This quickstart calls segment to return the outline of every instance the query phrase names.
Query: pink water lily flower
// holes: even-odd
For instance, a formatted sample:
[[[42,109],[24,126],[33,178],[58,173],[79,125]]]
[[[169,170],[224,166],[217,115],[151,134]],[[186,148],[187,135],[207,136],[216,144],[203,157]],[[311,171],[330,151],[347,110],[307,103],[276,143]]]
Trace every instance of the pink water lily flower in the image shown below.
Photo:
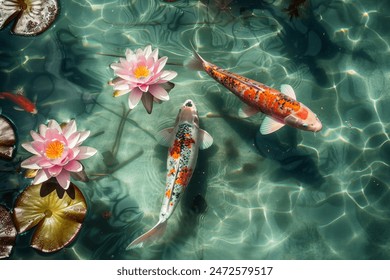
[[[174,71],[162,70],[166,64],[168,58],[165,56],[158,59],[158,48],[152,51],[152,47],[150,45],[143,49],[137,49],[134,53],[131,49],[126,49],[125,58],[120,58],[119,63],[114,63],[110,65],[117,77],[109,83],[115,88],[114,97],[116,97],[129,93],[128,102],[130,110],[132,109],[138,104],[141,99],[148,113],[151,113],[152,109],[153,100],[158,101],[165,101],[169,100],[169,96],[167,92],[169,81],[176,77],[177,73]]]
[[[55,177],[61,187],[68,190],[70,182],[70,173],[83,171],[83,167],[79,160],[85,159],[94,155],[97,151],[96,149],[84,146],[80,146],[85,139],[89,136],[90,132],[86,131],[77,132],[76,122],[72,120],[62,127],[54,120],[50,120],[48,125],[40,125],[39,132],[31,131],[31,135],[34,141],[22,144],[23,148],[35,155],[20,163],[23,168],[39,170],[32,184],[39,184],[53,177]]]

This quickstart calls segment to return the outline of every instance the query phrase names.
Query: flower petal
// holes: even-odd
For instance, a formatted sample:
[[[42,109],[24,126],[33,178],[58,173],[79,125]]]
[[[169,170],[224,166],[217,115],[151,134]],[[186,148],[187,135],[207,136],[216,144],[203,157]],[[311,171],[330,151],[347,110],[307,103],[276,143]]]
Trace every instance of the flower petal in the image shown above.
[[[30,169],[41,169],[41,167],[37,164],[41,158],[40,156],[35,155],[25,160],[21,163],[21,167],[23,168]]]
[[[147,92],[149,89],[149,85],[147,84],[145,84],[138,87],[142,92]]]
[[[165,82],[170,80],[176,77],[177,76],[177,72],[173,71],[170,71],[166,70],[162,72],[161,79],[165,81]]]
[[[83,167],[80,162],[76,161],[78,160],[74,160],[68,163],[68,164],[64,166],[64,169],[69,171],[72,172],[78,172],[82,171]]]
[[[75,120],[71,120],[62,130],[63,136],[64,134],[65,138],[67,138],[71,135],[75,133],[77,130],[77,126]]]
[[[43,182],[47,181],[48,179],[52,177],[45,169],[40,169],[42,170],[39,170],[36,176],[33,181],[34,186],[35,185],[40,184]]]
[[[32,146],[32,143],[30,142],[26,143],[22,143],[21,145],[24,149],[33,154],[38,155],[39,155],[39,151],[38,153]]]
[[[39,127],[39,133],[42,137],[43,138],[45,137],[46,133],[46,132],[48,128],[46,125],[41,124]]]
[[[145,47],[144,51],[144,55],[146,58],[149,57],[152,52],[152,48],[151,45],[149,45]]]
[[[45,146],[44,142],[36,141],[35,141],[31,143],[32,148],[36,151],[41,155],[43,155],[44,154]]]
[[[151,87],[150,85],[149,92],[156,98],[165,101],[169,100],[169,96],[166,90],[159,85],[152,85]]]
[[[69,188],[70,182],[70,173],[66,170],[63,169],[61,173],[56,176],[56,178],[59,184],[63,189],[67,190]]]
[[[135,108],[135,107],[139,102],[142,96],[142,91],[140,89],[136,88],[134,88],[129,95],[128,101],[129,105],[130,110],[131,109]]]
[[[130,60],[134,55],[134,52],[130,49],[126,49],[125,54],[126,56],[126,60]]]
[[[86,146],[83,146],[78,148],[79,152],[77,156],[76,155],[75,160],[82,160],[90,157],[96,154],[97,152],[98,151],[94,148]]]
[[[155,67],[155,73],[157,73],[161,71],[166,64],[166,63],[168,59],[169,58],[165,56],[161,58],[157,61],[155,66],[158,66],[157,69]]]
[[[80,144],[88,138],[90,134],[90,131],[88,130],[86,131],[82,131],[78,133],[80,133],[80,137],[76,146],[80,145]]]
[[[157,47],[155,50],[154,49],[150,56],[151,57],[153,57],[154,61],[157,61],[158,59],[158,53],[159,51]]]
[[[48,128],[50,129],[54,129],[58,131],[58,132],[62,132],[62,130],[60,126],[57,121],[56,121],[52,119],[51,119],[48,124]]]
[[[41,135],[36,132],[32,130],[31,129],[30,134],[34,141],[40,141],[40,142],[44,141],[44,139]]]
[[[62,169],[63,169],[62,166],[55,165],[48,169],[48,173],[49,173],[51,177],[54,177],[61,173]]]
[[[78,132],[76,132],[69,136],[69,138],[67,140],[68,147],[71,149],[75,147],[76,146],[78,142],[80,137],[80,133]]]

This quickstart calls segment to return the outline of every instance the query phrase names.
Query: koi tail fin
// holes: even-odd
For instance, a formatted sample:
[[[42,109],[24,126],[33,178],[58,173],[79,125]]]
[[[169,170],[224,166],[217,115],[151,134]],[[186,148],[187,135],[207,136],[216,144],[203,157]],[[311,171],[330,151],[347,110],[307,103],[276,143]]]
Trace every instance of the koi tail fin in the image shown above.
[[[141,248],[145,246],[146,245],[151,243],[163,235],[165,231],[167,224],[167,220],[163,221],[165,222],[158,222],[153,228],[136,239],[127,246],[126,250],[129,250],[137,248]]]
[[[189,60],[184,63],[184,66],[187,68],[192,69],[190,70],[203,71],[204,69],[204,65],[206,62],[196,51],[194,47],[191,42],[191,45],[193,49],[193,57]]]

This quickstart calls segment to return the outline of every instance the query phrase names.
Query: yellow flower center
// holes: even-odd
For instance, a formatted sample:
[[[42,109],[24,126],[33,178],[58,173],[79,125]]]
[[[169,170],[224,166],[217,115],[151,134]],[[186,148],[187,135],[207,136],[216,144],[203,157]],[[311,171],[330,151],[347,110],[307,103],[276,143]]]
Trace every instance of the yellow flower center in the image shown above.
[[[145,77],[149,76],[150,71],[149,70],[146,66],[141,65],[139,66],[135,69],[133,73],[134,73],[134,74],[137,79],[141,78],[145,78]]]
[[[57,140],[55,140],[47,145],[45,152],[47,158],[54,160],[52,159],[57,159],[61,157],[63,153],[64,149],[64,144],[61,142]]]

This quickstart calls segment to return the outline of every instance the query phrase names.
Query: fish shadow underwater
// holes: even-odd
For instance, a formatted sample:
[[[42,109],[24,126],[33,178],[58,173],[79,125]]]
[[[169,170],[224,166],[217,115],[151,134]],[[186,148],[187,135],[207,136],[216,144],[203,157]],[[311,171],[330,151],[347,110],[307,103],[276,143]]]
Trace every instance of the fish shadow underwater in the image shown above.
[[[284,127],[280,132],[267,135],[263,135],[258,131],[255,137],[255,145],[260,155],[266,158],[279,162],[280,168],[273,174],[271,174],[270,179],[276,181],[280,181],[282,179],[291,177],[306,185],[307,185],[314,189],[319,189],[325,181],[324,177],[321,173],[315,160],[313,158],[317,156],[303,147],[298,147],[297,134],[298,132],[288,127]]]

